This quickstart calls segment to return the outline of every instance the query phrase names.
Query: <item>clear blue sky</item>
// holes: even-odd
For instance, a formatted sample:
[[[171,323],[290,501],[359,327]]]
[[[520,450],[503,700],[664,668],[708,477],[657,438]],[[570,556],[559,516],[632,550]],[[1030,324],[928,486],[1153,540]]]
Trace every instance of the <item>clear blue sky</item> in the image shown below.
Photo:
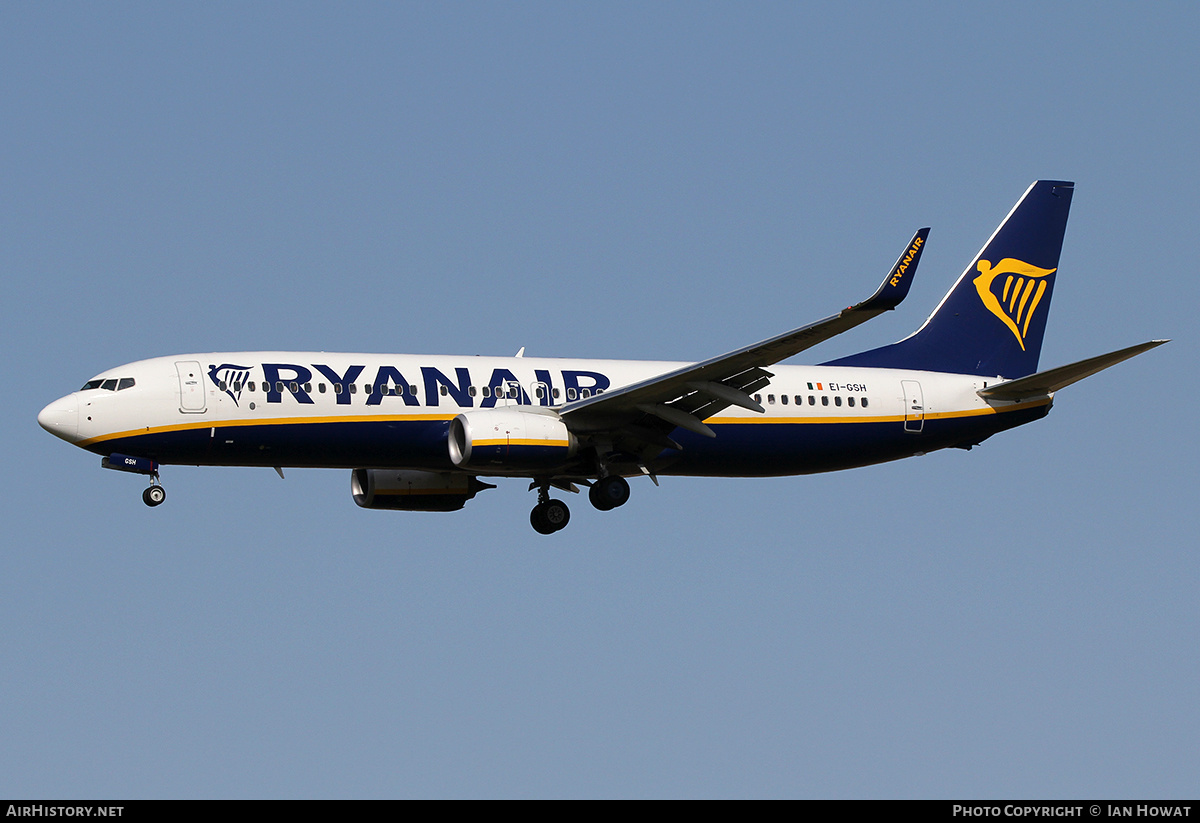
[[[1195,344],[1199,13],[1194,4],[1001,3],[815,4],[65,4],[0,5],[0,263],[3,273],[3,548],[0,559],[0,796],[99,797],[460,796],[1179,797],[1200,786],[1200,635]],[[806,354],[810,363],[893,341],[917,327],[1029,183],[1040,176],[1078,182],[1041,364],[1054,366],[1160,336],[1175,342],[1062,392],[1048,419],[961,450],[838,474],[756,481],[681,479],[637,483],[628,506],[603,515],[577,499],[570,528],[548,539],[529,529],[526,484],[509,480],[452,515],[364,512],[351,503],[348,472],[168,468],[168,504],[147,510],[138,478],[115,473],[37,428],[36,411],[102,369],[151,356],[207,350],[277,349],[512,354],[699,360],[821,317],[869,294],[917,226],[933,226],[918,280],[903,308]]]

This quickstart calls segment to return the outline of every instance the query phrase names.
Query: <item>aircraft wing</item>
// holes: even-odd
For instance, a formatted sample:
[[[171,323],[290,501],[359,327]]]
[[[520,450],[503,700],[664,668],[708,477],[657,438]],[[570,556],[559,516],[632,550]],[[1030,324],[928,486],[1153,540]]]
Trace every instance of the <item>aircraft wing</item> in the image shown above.
[[[574,432],[609,432],[659,447],[679,447],[665,435],[677,426],[709,437],[716,436],[702,421],[733,404],[761,413],[765,410],[749,395],[768,384],[773,375],[764,369],[896,307],[908,294],[929,230],[923,227],[916,233],[875,294],[833,316],[737,350],[624,387],[564,405],[560,413]]]
[[[1154,340],[1127,348],[1035,374],[1001,383],[980,390],[976,393],[985,399],[1006,400],[1018,400],[1050,394],[1130,358],[1170,341],[1168,340]]]

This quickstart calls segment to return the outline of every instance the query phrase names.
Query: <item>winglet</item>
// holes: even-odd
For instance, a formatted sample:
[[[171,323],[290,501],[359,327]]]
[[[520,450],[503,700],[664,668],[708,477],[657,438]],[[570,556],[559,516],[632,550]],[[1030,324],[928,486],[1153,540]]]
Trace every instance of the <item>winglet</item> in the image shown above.
[[[849,311],[884,311],[893,309],[903,301],[909,292],[930,228],[926,227],[918,230],[875,294],[865,301],[850,307]]]
[[[930,228],[921,228],[914,236],[873,296],[834,315],[734,351],[626,386],[565,404],[563,416],[582,416],[604,410],[603,414],[647,414],[709,437],[711,432],[688,427],[697,419],[674,404],[683,395],[702,394],[707,398],[696,407],[711,410],[713,397],[723,407],[734,404],[761,413],[762,407],[749,398],[749,394],[768,382],[771,375],[761,370],[857,326],[897,306],[907,295]],[[673,412],[684,416],[679,418],[667,416]]]

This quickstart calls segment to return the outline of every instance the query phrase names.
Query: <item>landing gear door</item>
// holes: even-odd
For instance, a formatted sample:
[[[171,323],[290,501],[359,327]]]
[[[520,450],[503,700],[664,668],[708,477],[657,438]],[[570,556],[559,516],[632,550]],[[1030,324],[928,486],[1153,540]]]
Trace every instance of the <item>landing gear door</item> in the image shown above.
[[[184,413],[204,413],[206,409],[205,391],[200,363],[195,361],[179,361],[175,363],[177,371],[180,391],[180,411]]]
[[[904,396],[905,409],[904,428],[906,432],[919,433],[923,430],[924,411],[923,396],[920,382],[912,380],[902,380],[902,384]]]

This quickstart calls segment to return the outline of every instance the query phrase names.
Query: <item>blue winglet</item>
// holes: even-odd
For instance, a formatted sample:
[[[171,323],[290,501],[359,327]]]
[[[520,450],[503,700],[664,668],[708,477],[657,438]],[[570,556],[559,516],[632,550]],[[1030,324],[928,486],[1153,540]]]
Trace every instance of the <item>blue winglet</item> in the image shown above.
[[[930,228],[926,227],[918,230],[877,291],[868,299],[851,307],[853,311],[868,310],[881,311],[893,309],[903,301],[909,292],[920,258],[926,243]]]

